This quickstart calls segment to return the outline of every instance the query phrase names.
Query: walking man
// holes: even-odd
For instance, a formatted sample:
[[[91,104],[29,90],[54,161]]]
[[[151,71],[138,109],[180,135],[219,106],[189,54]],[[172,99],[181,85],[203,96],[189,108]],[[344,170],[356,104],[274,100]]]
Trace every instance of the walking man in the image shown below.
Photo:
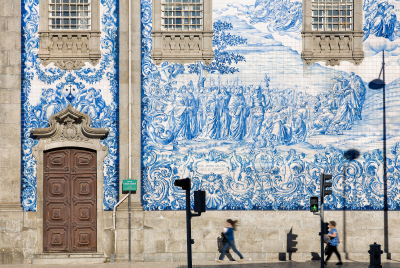
[[[338,233],[336,229],[336,222],[334,221],[330,221],[329,223],[329,227],[330,231],[328,234],[329,238],[330,236],[330,241],[327,246],[328,246],[327,252],[326,256],[327,255],[326,259],[324,263],[326,265],[332,254],[333,253],[335,253],[339,260],[339,262],[335,264],[338,265],[343,265],[342,260],[341,262],[341,257],[337,249],[338,243],[339,245],[339,240]]]

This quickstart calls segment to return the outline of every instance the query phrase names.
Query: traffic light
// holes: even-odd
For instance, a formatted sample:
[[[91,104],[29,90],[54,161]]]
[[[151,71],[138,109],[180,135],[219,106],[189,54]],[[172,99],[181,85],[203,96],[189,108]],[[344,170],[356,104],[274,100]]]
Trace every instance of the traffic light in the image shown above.
[[[331,188],[332,186],[332,175],[328,174],[321,174],[320,178],[320,182],[321,186],[320,189],[321,205],[323,204],[324,198],[325,196],[330,195],[332,194],[332,190],[328,190],[325,188]]]
[[[204,212],[206,212],[206,192],[201,190],[196,190],[198,191],[194,191],[194,211],[199,213]]]
[[[319,198],[317,197],[310,197],[310,211],[313,212],[318,212],[319,210],[318,204],[319,200]]]
[[[324,229],[324,234],[328,234],[329,232],[329,224],[325,222],[324,221],[324,226],[323,231]]]
[[[176,180],[174,181],[174,185],[182,188],[182,190],[190,190],[191,188],[191,182],[189,178],[185,178],[187,179],[182,179]]]

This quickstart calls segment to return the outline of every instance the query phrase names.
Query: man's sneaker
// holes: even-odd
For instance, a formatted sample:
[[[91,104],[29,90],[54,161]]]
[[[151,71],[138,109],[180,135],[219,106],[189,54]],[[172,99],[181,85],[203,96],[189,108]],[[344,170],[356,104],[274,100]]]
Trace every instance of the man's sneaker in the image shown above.
[[[341,262],[336,263],[336,265],[342,265],[344,264],[340,261]]]

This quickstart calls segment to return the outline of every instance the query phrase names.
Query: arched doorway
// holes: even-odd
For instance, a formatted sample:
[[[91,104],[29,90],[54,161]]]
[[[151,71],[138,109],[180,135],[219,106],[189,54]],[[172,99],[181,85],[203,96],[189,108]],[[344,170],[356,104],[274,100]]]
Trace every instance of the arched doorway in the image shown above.
[[[43,221],[44,225],[43,234],[43,252],[96,252],[97,248],[97,242],[96,225],[97,227],[96,204],[97,196],[96,191],[97,187],[96,183],[97,179],[97,161],[96,152],[87,149],[71,148],[63,148],[44,152],[43,175]]]

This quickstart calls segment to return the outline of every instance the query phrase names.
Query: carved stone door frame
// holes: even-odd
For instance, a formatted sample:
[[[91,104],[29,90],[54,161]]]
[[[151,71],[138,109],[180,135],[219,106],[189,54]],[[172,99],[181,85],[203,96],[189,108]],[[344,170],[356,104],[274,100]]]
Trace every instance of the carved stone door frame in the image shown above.
[[[51,116],[49,120],[49,128],[35,129],[30,132],[39,139],[39,143],[33,147],[32,153],[37,162],[37,209],[36,213],[37,231],[38,240],[35,247],[35,253],[43,253],[43,176],[44,178],[43,165],[44,151],[55,149],[76,147],[77,148],[88,149],[96,151],[97,155],[97,242],[97,253],[103,253],[103,170],[104,160],[108,153],[108,147],[103,145],[99,139],[107,137],[108,131],[104,129],[97,129],[91,128],[90,120],[89,116],[76,110],[69,104],[67,108],[57,114]]]

